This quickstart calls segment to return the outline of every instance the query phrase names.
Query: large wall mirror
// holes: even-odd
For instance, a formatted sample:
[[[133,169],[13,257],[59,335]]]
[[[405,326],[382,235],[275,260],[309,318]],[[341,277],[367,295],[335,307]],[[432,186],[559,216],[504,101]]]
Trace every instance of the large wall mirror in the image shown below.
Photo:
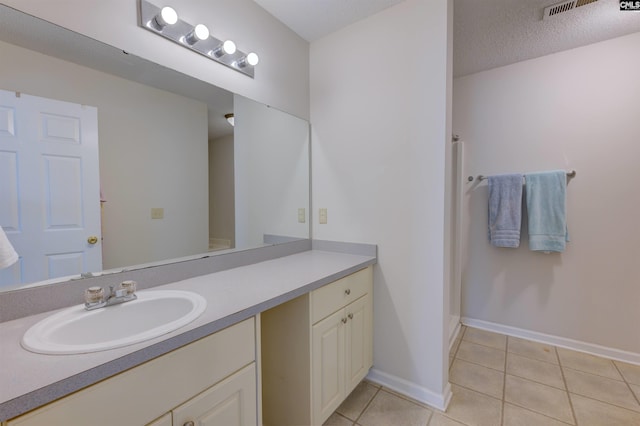
[[[0,224],[22,258],[16,265],[0,271],[0,292],[59,281],[61,277],[104,270],[112,272],[197,257],[309,237],[309,125],[306,121],[166,68],[0,4],[0,56],[3,62],[0,83]],[[95,157],[76,155],[72,147],[96,143]],[[98,252],[99,268],[88,260]],[[21,148],[29,144],[40,147],[34,152]],[[233,125],[226,119],[233,113]]]

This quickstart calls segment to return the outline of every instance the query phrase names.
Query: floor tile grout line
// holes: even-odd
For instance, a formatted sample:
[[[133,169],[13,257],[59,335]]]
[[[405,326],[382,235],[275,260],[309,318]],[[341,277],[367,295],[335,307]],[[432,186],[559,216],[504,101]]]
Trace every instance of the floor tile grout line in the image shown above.
[[[571,395],[572,394],[578,396],[594,401],[611,406],[617,408],[626,410],[640,414],[640,406],[635,409],[634,409],[620,405],[616,403],[605,401],[597,398],[593,396],[587,395],[574,391],[568,393]]]
[[[434,409],[430,406],[422,402],[421,402],[399,393],[389,388],[385,388],[384,386],[379,390],[382,390],[391,395],[399,398],[411,403],[427,409],[433,411]]]
[[[449,379],[450,383],[460,387],[462,387],[469,390],[473,390],[483,395],[485,395],[493,398],[499,401],[503,400],[504,394],[504,372],[503,372],[496,370],[492,370],[492,371],[500,373],[503,375],[503,386],[502,397],[498,397],[494,395],[484,392],[480,390],[474,389],[463,384],[451,381],[451,379]],[[472,364],[482,367],[484,367],[480,365],[474,364]]]
[[[505,404],[513,405],[514,406],[529,412],[533,413],[564,424],[572,426],[576,426],[578,424],[576,423],[568,423],[568,422],[549,415],[539,411],[536,411],[532,409],[519,404],[519,403],[511,401],[505,401]]]
[[[337,412],[332,413],[335,414],[340,417],[341,417],[346,420],[353,423],[352,424],[352,425],[355,424],[355,421],[354,421],[342,414]]]
[[[479,391],[475,389],[470,388],[466,386],[457,384],[454,383],[455,386],[465,389],[465,390],[480,394],[480,395],[485,396],[498,401],[501,401],[501,399],[489,394]]]
[[[628,388],[631,392],[631,394],[639,405],[640,407],[640,395],[636,395],[630,383],[626,378],[619,367],[615,361],[613,362],[614,366],[626,384]]]
[[[533,356],[529,356],[521,353],[509,351],[507,349],[507,353],[508,353],[524,358],[531,360],[537,361],[552,365],[559,366],[559,364],[558,363],[554,363],[549,361],[538,358],[534,358]]]
[[[612,378],[608,376],[605,376],[591,372],[582,370],[580,370],[566,366],[565,365],[564,369],[583,374],[595,377],[601,379],[609,380],[615,382],[620,383],[624,383],[628,384],[628,382],[624,379],[620,380]]]
[[[355,421],[353,422],[354,426],[360,419],[364,413],[371,404],[376,397],[378,395],[382,388],[382,386],[378,388],[372,397],[365,406],[357,417]]]
[[[626,411],[630,413],[639,414],[640,414],[640,411],[638,411],[625,407],[624,407],[597,399],[590,396],[583,395],[573,392],[569,392],[570,396],[572,394],[591,401],[597,402],[604,405],[610,406],[617,409]]]
[[[569,404],[575,425],[578,425],[578,421],[570,394],[568,384],[566,380],[564,369],[557,347],[554,346],[554,351],[560,367],[561,374],[565,387]]]
[[[564,348],[558,348],[568,351],[575,352],[581,355],[584,355],[606,361],[612,364],[615,370],[619,375],[622,379],[615,378],[583,369],[581,369],[567,365],[565,365],[562,367],[572,370],[590,374],[595,376],[607,378],[612,380],[621,381],[625,381],[623,376],[618,370],[614,359],[592,354],[591,353],[578,351],[572,349]]]
[[[503,351],[506,349],[496,347],[494,346],[490,346],[486,344],[477,342],[477,341],[468,340],[463,338],[462,340],[461,338],[461,342],[463,341],[481,346],[488,348],[494,349],[499,351]]]
[[[504,370],[499,370],[496,368],[490,367],[486,365],[470,360],[463,358],[457,357],[453,359],[455,360],[453,361],[461,361],[478,366],[484,367],[498,372],[504,373]]]
[[[520,375],[507,372],[506,373],[507,375],[531,382],[537,384],[545,386],[562,391],[568,391],[567,387],[563,388],[562,388],[542,382],[526,377],[524,377]]]
[[[618,382],[627,382],[623,379],[619,380],[611,377],[589,371],[581,370],[582,369],[573,368],[569,366],[564,366],[561,368],[582,373],[601,378],[607,379]],[[605,358],[604,358],[602,359],[609,360]]]
[[[429,410],[429,416],[425,424],[425,426],[429,426],[429,423],[430,425],[432,418],[433,420],[434,414],[435,412],[433,410]]]
[[[509,342],[509,338],[510,337],[506,336],[505,349],[504,354],[503,377],[503,388],[502,392],[501,411],[501,418],[500,425],[503,426],[504,424],[505,403],[506,395],[506,380],[507,362]]]

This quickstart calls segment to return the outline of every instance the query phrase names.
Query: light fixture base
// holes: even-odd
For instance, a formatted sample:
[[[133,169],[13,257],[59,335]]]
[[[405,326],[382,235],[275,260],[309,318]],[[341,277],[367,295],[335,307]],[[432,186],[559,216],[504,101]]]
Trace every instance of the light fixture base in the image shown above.
[[[248,64],[242,68],[238,65],[241,60],[246,57],[246,53],[237,50],[232,54],[225,54],[217,57],[208,53],[214,50],[222,44],[225,40],[219,40],[212,36],[205,40],[201,40],[191,45],[184,42],[185,36],[191,32],[195,26],[188,23],[179,18],[175,24],[162,27],[162,29],[158,29],[154,22],[155,17],[160,13],[161,8],[145,0],[140,0],[140,26],[158,35],[168,39],[186,48],[202,55],[213,61],[221,64],[250,77],[254,78],[255,67]]]

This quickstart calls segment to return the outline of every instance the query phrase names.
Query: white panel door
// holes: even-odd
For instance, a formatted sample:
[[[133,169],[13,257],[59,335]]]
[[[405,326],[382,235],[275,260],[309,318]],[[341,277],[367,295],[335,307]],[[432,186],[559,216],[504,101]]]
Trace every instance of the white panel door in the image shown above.
[[[100,194],[98,152],[97,108],[59,101],[0,90],[0,223],[21,259],[9,269],[0,271],[0,287],[7,288],[20,283],[26,283],[102,269],[100,221]],[[92,244],[89,239],[97,236],[97,242]]]

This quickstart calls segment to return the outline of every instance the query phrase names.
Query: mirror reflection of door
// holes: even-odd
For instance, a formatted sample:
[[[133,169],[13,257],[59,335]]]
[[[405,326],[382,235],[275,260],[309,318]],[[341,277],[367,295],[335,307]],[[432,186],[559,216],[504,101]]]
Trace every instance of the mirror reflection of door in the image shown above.
[[[230,122],[227,133],[209,131],[210,138],[209,143],[209,250],[214,251],[235,248],[235,200],[234,177],[234,136]]]
[[[0,223],[21,259],[10,268],[0,271],[0,287],[38,281],[102,269],[100,217],[100,194],[98,152],[97,108],[0,90]]]

